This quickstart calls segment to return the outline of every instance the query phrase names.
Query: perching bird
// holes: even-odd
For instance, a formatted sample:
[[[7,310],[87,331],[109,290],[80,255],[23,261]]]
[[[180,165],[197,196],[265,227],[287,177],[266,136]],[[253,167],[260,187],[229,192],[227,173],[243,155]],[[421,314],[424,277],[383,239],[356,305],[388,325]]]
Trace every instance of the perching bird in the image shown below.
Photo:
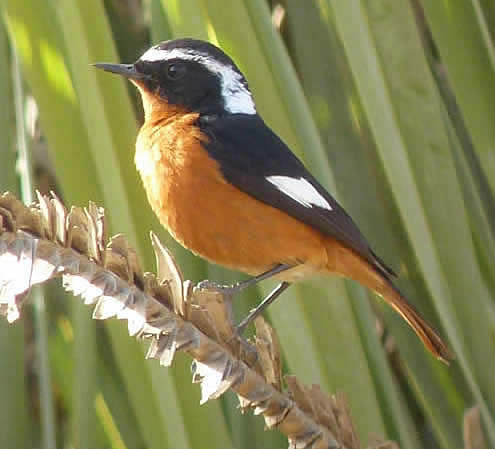
[[[206,42],[190,39],[180,39],[161,43],[150,48],[133,64],[94,64],[99,68],[128,77],[138,89],[142,97],[145,119],[137,139],[135,161],[152,208],[172,236],[186,248],[212,262],[253,275],[253,279],[237,284],[239,289],[271,276],[283,281],[262,304],[241,326],[245,325],[294,281],[321,275],[334,274],[355,280],[377,293],[406,320],[433,355],[444,361],[451,358],[449,350],[435,331],[408,302],[393,283],[394,273],[373,251],[349,215],[318,182],[284,143],[265,123],[258,113],[246,79],[232,60],[218,48]]]

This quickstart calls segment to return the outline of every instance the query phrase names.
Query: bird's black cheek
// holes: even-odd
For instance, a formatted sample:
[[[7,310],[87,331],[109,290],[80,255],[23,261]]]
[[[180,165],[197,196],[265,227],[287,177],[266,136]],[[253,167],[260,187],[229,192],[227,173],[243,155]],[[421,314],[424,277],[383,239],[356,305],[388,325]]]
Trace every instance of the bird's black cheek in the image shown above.
[[[169,86],[165,87],[161,86],[160,89],[160,96],[170,104],[187,107],[188,105],[186,99],[186,95],[183,88],[177,87],[171,87]]]
[[[161,96],[170,104],[181,106],[192,111],[200,112],[203,101],[205,97],[206,93],[200,89],[192,88],[189,86],[178,85],[173,87],[169,85],[160,92]]]
[[[193,89],[189,94],[189,96],[186,100],[191,108],[196,111],[201,113],[214,114],[221,114],[223,110],[223,102],[218,90],[213,87],[203,88]]]

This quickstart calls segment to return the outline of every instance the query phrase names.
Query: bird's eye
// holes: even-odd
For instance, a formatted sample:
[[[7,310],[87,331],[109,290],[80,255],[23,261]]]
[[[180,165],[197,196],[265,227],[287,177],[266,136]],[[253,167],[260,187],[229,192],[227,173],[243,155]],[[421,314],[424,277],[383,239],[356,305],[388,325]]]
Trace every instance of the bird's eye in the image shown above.
[[[173,63],[169,65],[168,66],[166,70],[168,80],[169,79],[174,81],[180,79],[185,73],[186,69],[184,65],[182,64],[177,63]]]

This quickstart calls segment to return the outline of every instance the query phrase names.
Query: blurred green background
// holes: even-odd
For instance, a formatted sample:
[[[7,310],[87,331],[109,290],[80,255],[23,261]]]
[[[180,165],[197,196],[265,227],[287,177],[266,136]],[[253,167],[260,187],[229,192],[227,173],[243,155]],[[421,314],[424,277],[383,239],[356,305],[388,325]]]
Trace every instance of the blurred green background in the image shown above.
[[[326,392],[345,391],[363,446],[388,437],[405,449],[463,447],[463,416],[470,407],[479,407],[487,447],[495,447],[495,45],[495,7],[492,0],[133,0],[0,0],[0,190],[12,190],[29,202],[30,182],[43,191],[57,190],[67,204],[84,205],[89,199],[105,206],[112,233],[124,232],[136,247],[147,270],[155,268],[148,236],[151,229],[168,243],[188,279],[238,280],[241,276],[204,263],[172,242],[150,211],[133,164],[133,147],[142,112],[135,91],[124,81],[92,69],[92,62],[133,62],[152,43],[184,35],[209,40],[227,50],[247,76],[261,114],[353,216],[378,254],[400,273],[399,285],[444,336],[458,358],[447,368],[432,358],[402,320],[356,283],[334,279],[302,283],[290,289],[267,313],[281,340],[286,370],[307,383],[319,383]],[[102,324],[91,321],[91,311],[53,285],[35,293],[34,306],[26,308],[22,321],[10,326],[0,321],[0,448],[175,448],[285,448],[288,442],[276,432],[264,432],[262,419],[238,413],[236,399],[230,392],[221,399],[199,407],[199,388],[190,384],[189,359],[179,358],[172,369],[161,369],[155,361],[144,361],[144,346],[127,336],[125,323],[114,321]],[[271,286],[266,285],[237,299],[237,315],[242,316]]]

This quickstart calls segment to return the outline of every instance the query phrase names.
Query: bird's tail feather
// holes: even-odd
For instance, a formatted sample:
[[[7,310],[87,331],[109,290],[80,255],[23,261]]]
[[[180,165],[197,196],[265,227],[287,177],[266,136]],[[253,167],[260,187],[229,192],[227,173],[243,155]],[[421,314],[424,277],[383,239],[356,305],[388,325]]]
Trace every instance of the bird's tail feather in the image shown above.
[[[446,363],[454,357],[446,345],[435,330],[420,315],[400,291],[392,282],[392,271],[377,257],[375,263],[366,263],[362,256],[332,239],[328,239],[326,247],[328,260],[326,268],[329,274],[336,274],[353,279],[366,286],[378,294],[397,312],[401,315],[412,328],[427,348],[435,357]]]
[[[447,364],[454,358],[452,353],[435,330],[427,323],[394,285],[390,282],[385,282],[377,289],[377,293],[397,312],[401,315],[412,328],[430,352],[437,358]]]

